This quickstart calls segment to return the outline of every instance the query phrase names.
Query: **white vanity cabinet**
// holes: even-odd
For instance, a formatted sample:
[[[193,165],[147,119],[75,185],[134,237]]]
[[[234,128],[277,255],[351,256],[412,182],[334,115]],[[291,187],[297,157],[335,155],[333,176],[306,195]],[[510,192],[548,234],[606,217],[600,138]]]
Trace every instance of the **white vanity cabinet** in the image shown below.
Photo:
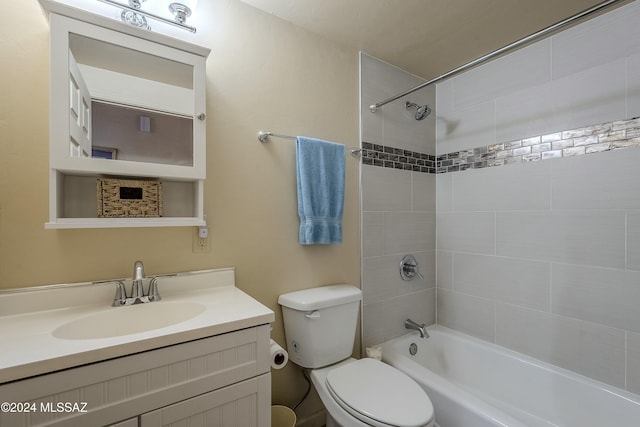
[[[50,0],[39,0],[49,19],[51,39],[50,48],[50,174],[49,220],[45,228],[84,228],[204,225],[203,198],[206,173],[206,60],[210,49],[157,33],[129,26],[118,21]],[[143,216],[124,214],[119,217],[100,215],[97,208],[100,199],[97,188],[97,178],[112,178],[161,182],[160,213]],[[141,192],[118,196],[124,199],[144,200]]]
[[[0,385],[0,402],[21,402],[32,406],[20,413],[0,412],[0,425],[16,427],[44,426],[67,427],[85,426],[150,427],[171,426],[270,427],[271,389],[269,355],[269,324],[254,327],[73,368]]]

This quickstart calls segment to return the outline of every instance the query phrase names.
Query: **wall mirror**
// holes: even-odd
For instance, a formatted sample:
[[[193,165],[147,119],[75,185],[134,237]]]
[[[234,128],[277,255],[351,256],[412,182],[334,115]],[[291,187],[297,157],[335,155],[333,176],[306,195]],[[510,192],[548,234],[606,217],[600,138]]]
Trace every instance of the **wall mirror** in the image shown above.
[[[193,66],[70,32],[69,37],[69,54],[70,126],[78,126],[70,130],[69,157],[86,157],[188,166],[193,166],[193,117],[194,113]]]
[[[51,167],[65,174],[140,176],[155,178],[204,179],[206,175],[205,115],[206,73],[205,69],[208,50],[185,42],[84,13],[81,20],[72,15],[76,12],[63,9],[69,16],[49,13],[51,31],[51,125],[50,151]]]

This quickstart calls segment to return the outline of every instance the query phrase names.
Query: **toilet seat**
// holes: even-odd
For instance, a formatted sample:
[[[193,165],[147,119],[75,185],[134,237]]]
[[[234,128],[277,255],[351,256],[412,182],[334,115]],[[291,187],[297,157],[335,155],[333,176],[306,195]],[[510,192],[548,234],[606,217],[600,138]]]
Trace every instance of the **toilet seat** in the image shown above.
[[[337,403],[354,417],[370,425],[378,427],[422,427],[430,423],[433,418],[433,407],[427,395],[418,384],[405,374],[394,368],[377,360],[366,358],[335,368],[328,373],[326,379],[327,389]]]

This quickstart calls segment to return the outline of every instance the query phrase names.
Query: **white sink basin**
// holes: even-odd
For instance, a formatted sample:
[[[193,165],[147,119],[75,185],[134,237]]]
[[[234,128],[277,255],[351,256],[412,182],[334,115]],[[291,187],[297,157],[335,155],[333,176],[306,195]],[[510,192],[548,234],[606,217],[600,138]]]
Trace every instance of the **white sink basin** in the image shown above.
[[[62,325],[55,329],[51,334],[57,338],[76,340],[109,338],[149,331],[169,326],[192,319],[205,311],[205,306],[196,302],[176,301],[158,301],[156,302],[118,307],[76,319]]]

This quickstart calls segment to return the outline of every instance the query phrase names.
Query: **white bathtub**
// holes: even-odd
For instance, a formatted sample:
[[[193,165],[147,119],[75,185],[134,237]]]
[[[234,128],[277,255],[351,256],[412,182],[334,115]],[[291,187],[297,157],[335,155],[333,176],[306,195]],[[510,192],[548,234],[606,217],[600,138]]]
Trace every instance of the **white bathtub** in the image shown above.
[[[572,427],[640,427],[640,400],[639,396],[503,348],[440,326],[428,327],[430,338],[422,339],[414,332],[383,344],[383,361],[401,370],[416,380],[428,394],[434,406],[436,424],[441,427],[543,427],[553,426]],[[409,348],[411,343],[417,344],[418,350],[415,356],[410,355]]]

